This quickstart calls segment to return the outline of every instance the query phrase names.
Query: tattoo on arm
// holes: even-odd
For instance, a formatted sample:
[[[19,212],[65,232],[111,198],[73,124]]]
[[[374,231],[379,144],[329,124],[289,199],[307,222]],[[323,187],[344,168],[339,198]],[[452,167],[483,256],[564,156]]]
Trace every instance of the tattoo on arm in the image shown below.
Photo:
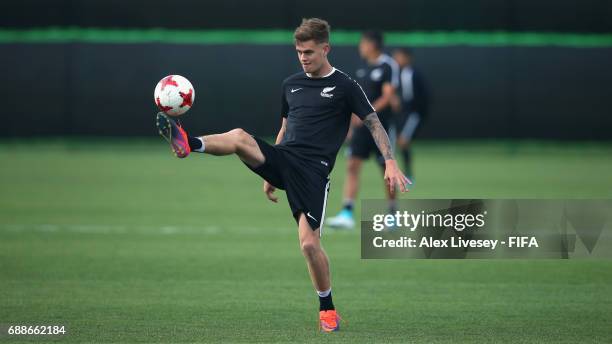
[[[376,112],[373,112],[365,117],[363,123],[369,130],[376,144],[385,160],[390,160],[394,159],[392,150],[389,138],[383,126],[380,121]]]

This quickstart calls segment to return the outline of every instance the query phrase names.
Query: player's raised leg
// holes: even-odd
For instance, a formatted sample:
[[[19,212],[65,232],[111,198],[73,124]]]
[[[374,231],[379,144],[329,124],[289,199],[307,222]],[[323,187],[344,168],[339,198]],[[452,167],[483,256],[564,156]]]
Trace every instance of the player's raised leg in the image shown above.
[[[176,156],[180,158],[186,158],[192,151],[216,155],[225,155],[236,154],[242,160],[250,166],[255,168],[261,165],[265,162],[265,158],[254,138],[242,129],[234,129],[225,133],[209,135],[198,137],[190,137],[182,127],[176,122],[160,111],[157,115],[157,124],[160,135],[166,139],[170,144]]]
[[[301,250],[306,260],[307,265],[313,285],[319,296],[320,306],[320,326],[322,331],[327,332],[331,332],[339,330],[339,318],[333,304],[331,290],[331,281],[328,257],[322,247],[320,241],[319,228],[313,231],[304,214],[302,213],[299,218],[299,240]]]
[[[265,162],[265,158],[256,141],[252,136],[242,129],[238,128],[221,134],[206,135],[198,138],[203,144],[202,152],[209,154],[220,156],[232,154],[238,155],[240,159],[252,167],[257,167],[261,165]]]

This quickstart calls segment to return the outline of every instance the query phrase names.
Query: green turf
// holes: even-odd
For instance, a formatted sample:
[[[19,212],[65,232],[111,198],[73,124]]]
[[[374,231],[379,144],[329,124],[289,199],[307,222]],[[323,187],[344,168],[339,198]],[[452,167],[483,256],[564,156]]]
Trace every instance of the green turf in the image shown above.
[[[332,263],[335,303],[348,322],[341,332],[327,336],[317,333],[317,301],[298,247],[295,227],[283,194],[279,205],[265,200],[259,178],[248,171],[237,159],[199,156],[181,161],[174,159],[159,141],[55,141],[34,144],[0,143],[0,324],[67,324],[69,335],[55,340],[65,342],[290,342],[539,343],[612,343],[612,261],[598,260],[465,260],[445,260],[361,261],[358,232],[326,232],[324,242]],[[485,143],[423,143],[416,146],[417,182],[413,192],[402,197],[607,198],[612,197],[612,146],[591,144]],[[370,162],[364,170],[362,196],[375,199],[383,196],[380,172]],[[340,157],[333,176],[328,213],[339,209],[344,159]],[[19,341],[0,334],[0,341]]]

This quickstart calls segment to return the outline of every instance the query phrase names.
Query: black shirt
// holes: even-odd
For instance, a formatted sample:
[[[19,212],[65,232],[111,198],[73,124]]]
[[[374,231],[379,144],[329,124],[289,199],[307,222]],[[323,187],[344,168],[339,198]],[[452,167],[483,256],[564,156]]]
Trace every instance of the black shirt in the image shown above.
[[[428,115],[429,105],[429,93],[421,73],[409,66],[403,67],[400,72],[400,87],[398,91],[401,96],[402,102],[402,112],[408,115],[417,112],[422,119]]]
[[[396,89],[399,85],[399,68],[396,62],[389,56],[382,53],[374,64],[370,64],[365,61],[363,63],[356,71],[356,76],[357,80],[364,90],[368,98],[375,101],[382,96],[383,85],[386,83],[391,83]],[[378,112],[381,121],[387,120],[391,115],[390,109],[388,107]]]
[[[292,75],[283,81],[282,86],[281,112],[282,116],[287,118],[287,124],[285,134],[278,148],[293,151],[307,159],[328,166],[330,173],[333,168],[337,153],[346,137],[350,122],[351,114],[354,113],[362,119],[374,110],[361,87],[357,82],[341,71],[334,68],[329,74],[323,77],[315,78],[309,76],[303,72]]]

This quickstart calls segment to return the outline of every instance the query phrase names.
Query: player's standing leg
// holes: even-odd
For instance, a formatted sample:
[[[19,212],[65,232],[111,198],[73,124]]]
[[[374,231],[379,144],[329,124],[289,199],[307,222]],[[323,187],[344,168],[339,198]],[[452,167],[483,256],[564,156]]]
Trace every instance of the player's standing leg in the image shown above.
[[[320,326],[322,331],[327,332],[337,331],[339,328],[339,319],[332,300],[330,271],[328,258],[320,243],[320,228],[313,231],[304,214],[302,213],[299,218],[299,239],[301,251],[305,258],[312,283],[319,297],[320,305]]]
[[[406,174],[409,179],[413,180],[412,155],[411,147],[414,134],[418,127],[420,122],[420,118],[419,114],[413,113],[408,115],[403,126],[403,130],[399,133],[398,138],[398,145],[400,149],[404,162],[404,170]]]
[[[402,147],[401,152],[402,157],[404,162],[404,170],[406,174],[406,175],[409,179],[414,180],[414,177],[412,167],[412,154],[409,141],[408,143],[407,141],[406,146]]]
[[[330,227],[347,228],[354,228],[354,222],[353,214],[354,208],[354,201],[358,193],[361,167],[363,163],[363,159],[351,155],[347,163],[347,169],[346,178],[343,191],[343,202],[342,209],[338,215],[329,219],[329,223]]]

